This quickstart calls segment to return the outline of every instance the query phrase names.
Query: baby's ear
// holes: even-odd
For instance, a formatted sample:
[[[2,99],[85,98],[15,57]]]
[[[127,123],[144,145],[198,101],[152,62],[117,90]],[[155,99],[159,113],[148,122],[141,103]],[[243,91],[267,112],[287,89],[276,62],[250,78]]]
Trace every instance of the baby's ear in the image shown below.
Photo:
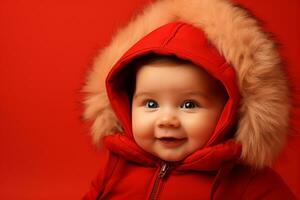
[[[100,141],[102,137],[108,135],[113,134],[118,132],[122,132],[122,129],[120,124],[111,108],[109,101],[105,92],[101,92],[100,94],[92,94],[86,97],[85,101],[84,102],[83,101],[85,110],[84,111],[84,119],[88,120],[92,120],[93,122],[91,129],[91,133],[93,141],[95,144],[99,144]]]

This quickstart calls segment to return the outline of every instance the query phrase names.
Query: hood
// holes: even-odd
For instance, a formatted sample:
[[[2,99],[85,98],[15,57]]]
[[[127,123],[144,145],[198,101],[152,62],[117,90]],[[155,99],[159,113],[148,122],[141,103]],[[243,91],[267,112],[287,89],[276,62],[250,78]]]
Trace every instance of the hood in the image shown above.
[[[134,73],[136,65],[133,61],[152,54],[170,56],[175,56],[181,59],[187,60],[195,64],[196,66],[205,70],[222,84],[226,90],[228,95],[228,99],[224,107],[214,132],[206,145],[209,146],[216,144],[222,141],[226,133],[228,133],[231,126],[235,121],[236,113],[239,103],[239,93],[236,82],[235,71],[209,42],[206,38],[202,30],[191,25],[181,22],[173,22],[162,26],[145,36],[130,48],[118,61],[113,67],[109,73],[106,80],[106,89],[109,100],[113,110],[126,136],[132,137],[130,101],[129,92],[130,88],[134,85]]]
[[[287,81],[280,65],[281,61],[275,44],[259,25],[257,21],[244,10],[225,0],[162,0],[154,2],[124,28],[117,33],[109,46],[104,49],[97,58],[87,80],[84,90],[87,94],[85,102],[85,118],[94,120],[92,128],[93,139],[97,144],[102,136],[119,132],[124,132],[130,137],[131,133],[130,110],[129,101],[122,87],[122,73],[124,66],[130,66],[130,62],[139,57],[151,53],[167,55],[175,55],[183,59],[187,59],[204,68],[213,76],[222,82],[226,89],[229,97],[214,133],[209,143],[213,144],[221,140],[234,121],[234,116],[238,116],[238,120],[234,140],[242,145],[242,151],[241,158],[244,163],[257,168],[269,165],[278,154],[284,143],[287,131],[289,105]],[[104,89],[105,78],[107,76],[107,93]],[[191,38],[185,36],[192,33]],[[239,94],[242,96],[239,103]],[[164,30],[166,34],[159,33]]]

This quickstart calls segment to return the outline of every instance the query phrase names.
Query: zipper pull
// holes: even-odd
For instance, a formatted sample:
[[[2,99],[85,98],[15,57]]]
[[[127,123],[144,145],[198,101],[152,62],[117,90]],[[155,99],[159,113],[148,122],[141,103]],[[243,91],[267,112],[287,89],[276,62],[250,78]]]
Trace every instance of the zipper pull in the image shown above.
[[[169,166],[167,162],[162,162],[159,175],[160,178],[163,178],[167,172],[169,168]]]

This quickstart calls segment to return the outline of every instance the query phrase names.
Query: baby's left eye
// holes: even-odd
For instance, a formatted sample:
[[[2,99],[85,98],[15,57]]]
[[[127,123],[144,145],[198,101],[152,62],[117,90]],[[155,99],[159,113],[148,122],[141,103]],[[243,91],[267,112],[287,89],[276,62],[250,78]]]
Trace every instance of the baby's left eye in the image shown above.
[[[189,100],[184,102],[183,103],[180,107],[186,109],[192,109],[200,106],[195,102],[191,100]]]

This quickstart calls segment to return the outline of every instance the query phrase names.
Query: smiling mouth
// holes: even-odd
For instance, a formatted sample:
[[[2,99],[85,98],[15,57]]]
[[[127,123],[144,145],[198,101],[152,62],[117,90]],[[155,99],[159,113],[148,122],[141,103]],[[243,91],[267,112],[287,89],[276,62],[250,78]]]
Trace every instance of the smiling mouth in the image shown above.
[[[158,141],[165,146],[170,147],[176,147],[180,145],[186,141],[186,138],[182,138],[168,137],[160,137],[162,138],[157,138]]]

